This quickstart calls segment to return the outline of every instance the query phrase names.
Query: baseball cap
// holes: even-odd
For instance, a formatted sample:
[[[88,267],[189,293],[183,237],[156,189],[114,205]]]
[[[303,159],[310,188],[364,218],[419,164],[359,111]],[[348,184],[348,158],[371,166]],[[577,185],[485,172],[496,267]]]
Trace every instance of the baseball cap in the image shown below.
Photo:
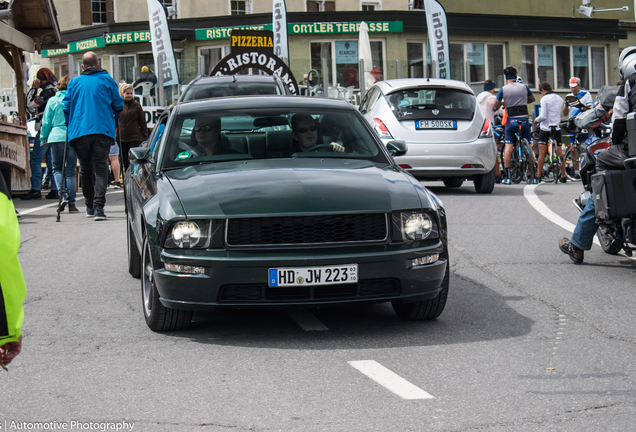
[[[572,87],[580,86],[581,84],[581,82],[580,78],[576,77],[572,77],[569,81],[569,86]]]

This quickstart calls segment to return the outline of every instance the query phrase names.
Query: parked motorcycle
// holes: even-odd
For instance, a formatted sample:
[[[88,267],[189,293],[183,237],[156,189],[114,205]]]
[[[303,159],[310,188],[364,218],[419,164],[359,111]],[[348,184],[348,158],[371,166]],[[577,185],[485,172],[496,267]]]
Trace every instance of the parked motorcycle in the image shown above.
[[[627,115],[627,126],[629,142],[629,158],[624,161],[625,170],[610,170],[602,172],[596,172],[596,156],[611,145],[610,141],[598,139],[590,143],[581,144],[580,166],[582,182],[585,189],[577,199],[573,200],[575,206],[582,212],[589,199],[594,199],[596,221],[599,226],[597,236],[603,250],[609,254],[618,254],[622,249],[627,256],[631,256],[636,247],[636,119],[633,112]]]

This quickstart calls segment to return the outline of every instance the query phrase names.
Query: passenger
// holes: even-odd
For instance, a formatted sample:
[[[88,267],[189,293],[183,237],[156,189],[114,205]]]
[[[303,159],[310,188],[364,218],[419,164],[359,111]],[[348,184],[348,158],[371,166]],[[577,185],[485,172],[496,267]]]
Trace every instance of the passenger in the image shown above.
[[[221,121],[219,117],[201,117],[196,119],[192,134],[194,147],[189,151],[184,151],[179,153],[176,158],[177,161],[196,157],[229,154],[238,154],[238,151],[228,148],[226,144],[220,139]]]
[[[302,152],[306,152],[318,145],[318,128],[314,119],[311,115],[305,114],[296,114],[291,118],[292,138],[292,143],[291,150],[285,157],[290,157],[292,153]],[[345,148],[340,144],[333,142],[329,144],[332,152],[344,152]]]

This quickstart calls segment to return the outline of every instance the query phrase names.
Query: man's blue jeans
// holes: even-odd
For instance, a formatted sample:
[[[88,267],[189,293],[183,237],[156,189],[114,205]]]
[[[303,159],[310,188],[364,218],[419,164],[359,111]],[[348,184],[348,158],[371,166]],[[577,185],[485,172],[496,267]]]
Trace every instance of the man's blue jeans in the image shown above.
[[[40,146],[40,132],[38,131],[34,140],[34,144],[30,159],[31,179],[31,189],[40,191],[42,186],[42,180],[43,174],[41,164],[45,154],[47,155],[47,166],[50,172],[52,169],[52,164],[51,162],[52,158],[49,145]],[[57,190],[56,182],[51,182],[51,190]]]
[[[598,225],[595,220],[595,208],[593,195],[591,195],[588,200],[586,206],[580,215],[570,240],[573,245],[580,249],[587,251],[591,249],[594,237],[598,229]]]
[[[51,147],[52,155],[53,171],[58,190],[68,192],[69,204],[75,204],[76,200],[76,179],[77,157],[75,150],[69,145],[64,142],[49,143],[49,147]],[[67,151],[66,160],[65,187],[61,186],[64,154],[64,149],[65,143]]]

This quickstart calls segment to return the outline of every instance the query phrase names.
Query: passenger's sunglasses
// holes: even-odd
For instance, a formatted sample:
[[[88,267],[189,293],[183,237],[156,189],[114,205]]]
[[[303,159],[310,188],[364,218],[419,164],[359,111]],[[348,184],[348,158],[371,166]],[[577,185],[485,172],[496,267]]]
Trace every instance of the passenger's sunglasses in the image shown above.
[[[215,126],[207,125],[205,126],[198,126],[193,129],[196,132],[201,132],[201,131],[205,132],[209,132],[216,128]]]
[[[311,127],[306,127],[298,129],[295,131],[298,133],[304,134],[308,132],[308,131],[312,131],[312,132],[317,130],[317,127],[315,126],[309,126]]]

